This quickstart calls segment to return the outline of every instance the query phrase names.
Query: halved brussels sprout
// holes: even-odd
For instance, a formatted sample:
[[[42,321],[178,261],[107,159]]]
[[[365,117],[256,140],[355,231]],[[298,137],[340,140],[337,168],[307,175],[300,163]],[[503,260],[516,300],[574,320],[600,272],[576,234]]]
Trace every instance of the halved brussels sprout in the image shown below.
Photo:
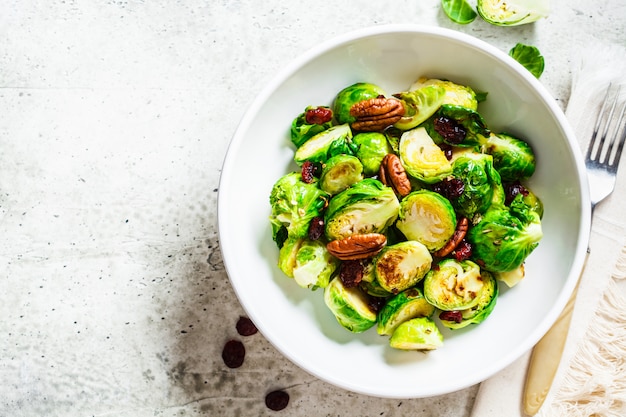
[[[396,294],[413,286],[422,280],[431,267],[432,256],[426,247],[422,243],[415,241],[406,241],[391,245],[386,246],[374,259],[374,270],[376,279],[381,287],[385,290],[391,293]]]
[[[427,132],[422,126],[402,133],[399,145],[399,156],[404,167],[407,173],[416,179],[428,184],[436,183],[452,173],[452,166],[441,148],[437,146]]]
[[[324,291],[324,299],[325,303],[342,326],[352,332],[357,333],[362,332],[372,327],[376,322],[376,313],[372,311],[368,304],[368,296],[358,287],[345,287],[339,277],[334,277]]]
[[[480,267],[475,263],[469,260],[459,261],[452,258],[448,258],[439,262],[437,266],[432,268],[428,273],[424,279],[424,295],[428,302],[441,310],[450,311],[469,309],[477,305],[480,299],[480,295],[484,288],[484,282],[482,279]]]
[[[549,15],[549,0],[477,0],[477,13],[486,21],[494,25],[503,26],[512,26],[525,24],[533,22]]]
[[[297,284],[304,288],[315,290],[318,288],[323,288],[327,286],[332,275],[338,267],[339,263],[338,259],[331,255],[326,248],[326,245],[319,240],[313,241],[307,239],[302,242],[295,256],[295,263],[292,271],[293,277]]]
[[[380,87],[371,83],[359,82],[345,88],[339,92],[335,98],[333,105],[333,109],[335,117],[338,123],[342,124],[346,123],[348,124],[353,123],[356,119],[354,116],[350,115],[350,108],[355,104],[359,102],[375,98],[381,95],[386,95],[385,91]]]
[[[320,124],[316,123],[308,123],[306,116],[308,111],[314,109],[321,107],[328,108],[324,106],[307,106],[304,111],[293,120],[290,131],[290,137],[292,142],[298,149],[302,144],[315,135],[331,127],[332,125],[332,121],[325,122]]]
[[[313,218],[320,215],[330,196],[319,188],[316,183],[305,183],[301,178],[301,172],[292,172],[281,177],[274,185],[270,194],[271,215],[270,220],[272,226],[273,238],[279,247],[283,245],[278,240],[281,230],[287,229],[287,235],[292,238],[303,238],[307,236],[310,222]]]
[[[436,113],[425,122],[423,126],[436,144],[444,143],[451,146],[472,147],[479,146],[485,142],[491,133],[487,127],[484,120],[480,114],[469,108],[461,106],[447,104],[443,104]]]
[[[478,262],[487,270],[493,272],[504,272],[513,270],[519,267],[537,246],[543,235],[539,214],[521,202],[512,209],[505,207],[488,209],[478,223],[469,229],[466,238],[472,245],[472,258]]]
[[[391,336],[389,343],[392,348],[404,350],[433,350],[443,346],[443,336],[435,324],[430,318],[424,317],[419,317],[401,323],[395,330]]]
[[[405,235],[407,239],[417,241],[425,245],[428,250],[432,252],[442,248],[445,244],[452,236],[456,228],[457,218],[453,207],[449,200],[437,193],[427,190],[419,190],[412,193],[403,198],[400,204],[400,208],[396,227]]]
[[[377,333],[381,335],[391,335],[399,324],[413,318],[420,317],[430,317],[436,308],[427,302],[419,288],[413,287],[399,293],[387,301],[378,314]]]
[[[378,174],[382,159],[388,154],[394,152],[386,137],[383,133],[377,132],[363,132],[355,135],[352,141],[357,148],[356,155],[363,165],[363,171],[364,175],[370,177]]]
[[[363,262],[364,269],[363,274],[362,280],[359,284],[362,290],[366,292],[370,296],[381,298],[387,298],[393,294],[382,288],[378,282],[375,275],[374,266],[374,262],[368,261],[370,262]]]
[[[457,196],[449,200],[458,213],[471,220],[475,215],[484,213],[491,205],[495,191],[502,186],[499,174],[495,169],[493,165],[493,158],[489,155],[472,152],[467,152],[455,159],[453,163],[453,177],[463,182],[463,191]]]
[[[341,154],[334,156],[327,160],[323,167],[319,182],[320,188],[331,195],[335,195],[363,179],[363,166],[358,158],[354,156]]]
[[[284,274],[290,278],[293,278],[293,271],[296,264],[296,258],[298,251],[305,240],[304,238],[290,238],[288,237],[283,244],[279,249],[278,266]]]
[[[403,130],[408,130],[413,129],[433,115],[444,102],[446,94],[446,89],[440,85],[426,85],[415,90],[400,93],[393,95],[404,103],[405,115],[397,122],[393,126],[398,129]]]
[[[536,165],[534,152],[528,143],[509,134],[504,133],[494,134],[492,133],[482,147],[482,151],[493,156],[493,165],[499,173],[503,182],[522,181],[533,175]]]
[[[460,106],[476,111],[478,104],[476,93],[474,91],[471,87],[462,85],[446,80],[437,79],[424,77],[420,77],[410,88],[411,91],[417,90],[429,86],[435,86],[444,89],[444,96],[441,105],[446,104]]]
[[[331,199],[325,213],[325,234],[329,241],[346,238],[354,234],[375,233],[384,233],[388,226],[394,223],[398,215],[399,202],[393,190],[375,179],[366,178],[338,194]]]
[[[352,132],[348,124],[343,124],[328,128],[312,137],[302,144],[295,152],[294,160],[298,165],[302,165],[305,161],[316,162],[324,162],[333,156],[340,154],[354,154],[355,148],[352,143]]]
[[[463,328],[471,324],[478,324],[484,321],[491,313],[495,307],[498,294],[498,288],[497,283],[493,276],[488,271],[481,271],[481,276],[484,283],[483,289],[478,297],[478,301],[476,305],[468,309],[452,312],[455,314],[447,314],[448,312],[442,313],[439,317],[443,325],[451,329],[458,329]]]

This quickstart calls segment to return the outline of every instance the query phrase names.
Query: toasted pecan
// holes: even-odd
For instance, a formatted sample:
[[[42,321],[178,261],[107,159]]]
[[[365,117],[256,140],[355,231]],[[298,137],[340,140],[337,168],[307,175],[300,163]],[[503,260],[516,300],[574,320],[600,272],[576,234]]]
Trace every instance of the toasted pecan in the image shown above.
[[[365,234],[358,234],[352,235],[346,238],[332,241],[327,244],[327,248],[330,254],[342,260],[354,260],[363,259],[375,256],[379,252],[381,251],[386,244],[387,240],[385,235],[377,233],[369,233]]]
[[[355,103],[350,109],[350,114],[357,119],[350,125],[354,130],[361,131],[381,131],[399,121],[405,113],[405,109],[401,101],[394,98],[387,98],[379,96],[379,97]]]
[[[462,217],[457,223],[456,228],[452,236],[444,246],[433,254],[437,257],[444,257],[451,253],[459,244],[465,237],[469,227],[469,222],[466,217]]]
[[[382,160],[379,171],[379,178],[381,182],[390,187],[399,195],[403,197],[409,194],[412,190],[410,181],[403,166],[399,157],[394,154],[387,154]]]

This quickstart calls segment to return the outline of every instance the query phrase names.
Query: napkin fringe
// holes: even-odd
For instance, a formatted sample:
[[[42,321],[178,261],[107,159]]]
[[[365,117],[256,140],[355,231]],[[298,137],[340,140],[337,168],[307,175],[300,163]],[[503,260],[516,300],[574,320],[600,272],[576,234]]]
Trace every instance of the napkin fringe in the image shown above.
[[[615,323],[626,324],[626,299],[621,293],[618,282],[626,279],[626,247],[623,247],[613,274],[599,304],[594,317],[590,323],[584,341],[580,344],[564,378],[562,386],[551,405],[540,411],[540,416],[551,416],[586,417],[592,416],[619,417],[626,415],[626,327]]]

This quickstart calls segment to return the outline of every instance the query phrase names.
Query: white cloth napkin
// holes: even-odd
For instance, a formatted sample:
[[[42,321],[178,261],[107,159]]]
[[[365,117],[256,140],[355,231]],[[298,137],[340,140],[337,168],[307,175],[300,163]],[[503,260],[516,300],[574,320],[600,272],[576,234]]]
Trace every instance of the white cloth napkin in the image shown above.
[[[626,156],[623,156],[614,193],[596,207],[589,244],[591,250],[580,284],[568,337],[561,362],[549,394],[537,416],[542,417],[606,416],[611,417],[626,416],[626,189]],[[626,49],[618,45],[595,46],[585,49],[573,74],[572,89],[566,115],[576,134],[582,151],[586,150],[599,108],[609,83],[622,84],[621,97],[626,98]],[[530,351],[518,360],[480,385],[472,412],[471,417],[511,417],[524,416],[521,403]]]

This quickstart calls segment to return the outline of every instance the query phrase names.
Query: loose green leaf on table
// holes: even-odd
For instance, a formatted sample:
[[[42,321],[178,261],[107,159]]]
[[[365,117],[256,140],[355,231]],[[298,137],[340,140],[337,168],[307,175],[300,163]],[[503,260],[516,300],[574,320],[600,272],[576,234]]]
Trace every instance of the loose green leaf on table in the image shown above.
[[[512,57],[527,69],[537,78],[539,78],[543,72],[545,63],[544,58],[536,47],[519,43],[509,51],[509,55]]]
[[[472,22],[478,15],[466,0],[442,0],[442,7],[445,13],[450,19],[456,23],[461,24],[468,24]]]

